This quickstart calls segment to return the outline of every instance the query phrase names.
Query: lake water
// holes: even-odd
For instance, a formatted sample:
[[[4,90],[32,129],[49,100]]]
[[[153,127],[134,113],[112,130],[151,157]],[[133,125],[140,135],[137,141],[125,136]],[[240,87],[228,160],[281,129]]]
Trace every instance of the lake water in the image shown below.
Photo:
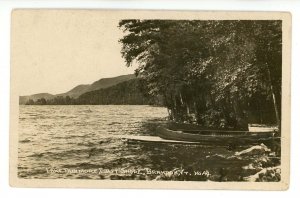
[[[262,152],[241,156],[235,154],[251,146],[234,148],[210,146],[165,144],[157,143],[130,143],[124,141],[119,137],[123,135],[146,136],[156,136],[156,127],[166,123],[167,111],[164,107],[140,106],[105,105],[91,106],[25,106],[21,105],[19,117],[18,174],[19,178],[52,178],[91,179],[115,179],[119,180],[126,179],[151,180],[155,179],[168,180],[201,180],[224,181],[237,181],[244,180],[255,174],[264,168],[278,166],[280,162],[274,153],[270,152],[275,160],[269,161],[269,154]]]

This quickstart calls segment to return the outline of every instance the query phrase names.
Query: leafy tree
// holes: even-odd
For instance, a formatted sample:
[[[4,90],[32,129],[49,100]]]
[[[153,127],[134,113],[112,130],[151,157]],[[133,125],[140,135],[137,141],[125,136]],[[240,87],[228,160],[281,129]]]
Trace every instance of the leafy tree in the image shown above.
[[[183,20],[179,21],[173,20],[121,20],[119,26],[126,34],[120,41],[123,46],[121,53],[129,66],[136,62],[139,66],[135,72],[146,82],[148,95],[162,95],[166,106],[169,110],[171,119],[182,122],[191,122],[195,121],[199,124],[216,127],[222,127],[226,126],[241,129],[247,129],[247,115],[251,109],[251,103],[256,100],[261,100],[262,105],[272,98],[278,124],[281,120],[279,115],[281,90],[281,21],[192,21]]]

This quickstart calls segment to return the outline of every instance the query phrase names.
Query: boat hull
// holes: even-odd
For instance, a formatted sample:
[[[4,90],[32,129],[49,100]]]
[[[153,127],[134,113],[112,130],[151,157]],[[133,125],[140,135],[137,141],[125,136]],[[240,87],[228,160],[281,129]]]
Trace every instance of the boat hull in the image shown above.
[[[265,141],[269,141],[274,139],[274,136],[275,132],[259,132],[237,131],[223,131],[211,130],[193,131],[185,132],[181,130],[182,131],[176,131],[161,127],[158,127],[158,136],[164,139],[168,139],[180,141],[200,142],[213,144],[215,143],[220,144],[224,143],[225,144],[234,144],[257,143],[264,143]]]

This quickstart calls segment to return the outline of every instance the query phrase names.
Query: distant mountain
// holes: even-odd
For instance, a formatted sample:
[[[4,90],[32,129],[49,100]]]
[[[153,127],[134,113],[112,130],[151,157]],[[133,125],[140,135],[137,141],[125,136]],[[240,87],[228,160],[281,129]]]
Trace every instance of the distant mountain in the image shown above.
[[[85,91],[86,92],[102,89],[110,87],[120,83],[126,81],[133,79],[137,78],[136,77],[134,74],[130,74],[128,75],[124,75],[112,78],[103,78],[91,84]]]
[[[58,96],[48,99],[37,99],[36,101],[30,100],[25,103],[27,105],[156,105],[160,106],[163,105],[163,99],[159,96],[150,96],[146,90],[146,85],[142,80],[138,78],[134,78],[126,81],[121,82],[115,85],[100,89],[87,92],[84,93],[77,98],[72,98],[68,95],[64,97],[63,95]]]
[[[44,98],[47,100],[52,99],[59,96],[65,97],[68,96],[72,98],[77,98],[84,93],[96,90],[107,88],[115,85],[119,83],[133,79],[137,78],[134,74],[130,74],[128,75],[123,75],[115,77],[109,78],[103,78],[89,85],[79,85],[75,87],[69,91],[68,92],[54,95],[47,93],[42,93],[26,96],[20,96],[19,99],[19,104],[25,104],[30,100],[36,101],[39,99]]]
[[[157,98],[159,97],[155,97],[145,94],[147,93],[142,93],[140,79],[132,79],[120,83],[116,85],[105,88],[84,93],[76,99],[75,104],[94,105],[158,105],[162,102]]]
[[[62,96],[64,97],[69,96],[73,98],[76,98],[87,91],[90,86],[91,85],[79,85],[69,91],[65,93],[55,95],[58,96]]]

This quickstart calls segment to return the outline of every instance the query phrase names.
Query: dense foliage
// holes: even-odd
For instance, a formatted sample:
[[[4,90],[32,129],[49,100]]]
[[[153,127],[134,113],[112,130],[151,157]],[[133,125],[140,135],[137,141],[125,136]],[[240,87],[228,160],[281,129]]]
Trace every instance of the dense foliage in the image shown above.
[[[164,104],[169,110],[170,119],[180,122],[195,122],[204,126],[245,129],[248,127],[248,122],[251,117],[256,121],[265,122],[277,121],[280,125],[281,82],[282,48],[282,38],[281,21],[207,21],[185,20],[121,20],[119,26],[126,35],[119,40],[122,45],[122,54],[128,65],[137,64],[136,74],[145,82],[147,93],[153,96],[163,96]]]

